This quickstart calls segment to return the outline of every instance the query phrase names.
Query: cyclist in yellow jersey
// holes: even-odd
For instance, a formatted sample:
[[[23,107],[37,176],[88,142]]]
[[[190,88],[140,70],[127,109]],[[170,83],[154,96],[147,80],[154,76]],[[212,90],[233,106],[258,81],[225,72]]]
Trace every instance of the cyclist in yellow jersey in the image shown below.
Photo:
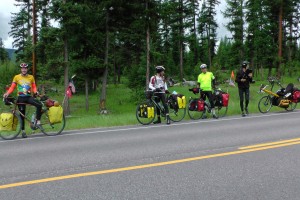
[[[15,76],[14,77],[11,85],[7,92],[3,95],[3,98],[7,98],[14,90],[17,86],[17,92],[18,96],[17,103],[21,103],[22,104],[18,105],[20,112],[25,115],[26,108],[25,103],[33,105],[36,107],[36,127],[42,129],[40,125],[41,113],[42,106],[41,102],[34,98],[32,95],[37,94],[38,94],[36,85],[35,80],[33,76],[28,74],[28,64],[24,63],[20,63],[21,73]],[[25,130],[24,117],[21,116],[22,121],[21,123],[22,137],[25,138],[27,137]]]
[[[200,67],[202,73],[198,75],[198,86],[201,90],[201,96],[204,100],[206,96],[207,97],[208,97],[212,111],[213,118],[218,118],[215,113],[214,102],[212,91],[212,90],[215,85],[215,78],[212,72],[208,72],[207,70],[207,66],[206,64],[202,64]],[[206,114],[204,114],[203,118],[206,118]]]

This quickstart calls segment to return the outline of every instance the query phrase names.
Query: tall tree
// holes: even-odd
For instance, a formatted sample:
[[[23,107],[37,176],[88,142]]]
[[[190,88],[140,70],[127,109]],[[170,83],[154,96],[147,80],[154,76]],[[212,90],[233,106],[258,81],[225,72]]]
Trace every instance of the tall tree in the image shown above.
[[[225,10],[225,12],[223,12],[224,17],[230,19],[226,26],[227,28],[231,33],[233,37],[233,50],[232,48],[234,54],[236,54],[235,59],[233,64],[236,66],[240,65],[241,62],[245,59],[244,54],[244,48],[243,44],[244,40],[244,23],[245,25],[244,16],[244,0],[226,0],[227,4],[227,6]]]

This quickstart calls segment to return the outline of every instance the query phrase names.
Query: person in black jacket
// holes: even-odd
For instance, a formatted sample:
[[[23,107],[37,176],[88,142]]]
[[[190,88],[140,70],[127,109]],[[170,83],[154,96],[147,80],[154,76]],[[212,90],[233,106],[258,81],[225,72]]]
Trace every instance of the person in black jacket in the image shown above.
[[[252,83],[252,72],[249,68],[249,63],[246,61],[245,60],[242,64],[242,66],[241,70],[238,71],[236,78],[236,82],[238,83],[238,87],[240,100],[240,106],[242,114],[243,118],[244,117],[249,114],[248,108],[250,93],[249,94],[250,83]],[[244,94],[245,96],[245,108],[244,105]]]

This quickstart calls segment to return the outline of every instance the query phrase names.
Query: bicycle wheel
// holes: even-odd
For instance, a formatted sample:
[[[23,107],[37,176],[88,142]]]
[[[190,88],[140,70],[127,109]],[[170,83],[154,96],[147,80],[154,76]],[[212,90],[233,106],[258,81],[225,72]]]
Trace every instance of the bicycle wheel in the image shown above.
[[[197,108],[197,98],[196,100],[194,99],[193,99],[189,101],[188,108],[187,107],[189,117],[194,120],[195,120],[199,119],[203,117],[204,111],[198,111]]]
[[[272,105],[272,101],[270,97],[271,96],[263,96],[260,100],[259,99],[258,108],[261,113],[265,113],[269,112],[270,108],[271,110]]]
[[[10,140],[14,139],[20,134],[21,130],[21,119],[19,115],[15,113],[13,115],[13,123],[12,127],[14,127],[10,130],[4,130],[7,128],[3,126],[6,121],[3,117],[2,115],[1,117],[1,122],[3,127],[0,130],[0,137],[6,140]],[[2,114],[4,114],[3,112]]]
[[[186,112],[186,108],[170,108],[170,104],[168,105],[169,109],[169,114],[170,120],[172,120],[174,122],[178,122],[182,120],[183,120],[184,116],[185,118]]]
[[[156,108],[153,102],[149,101],[144,101],[146,102],[139,103],[136,108],[136,117],[139,123],[146,125],[151,124],[154,120],[156,116]]]
[[[286,109],[286,111],[291,111],[295,110],[295,109],[297,105],[298,104],[291,101],[289,104],[289,107],[284,109]]]
[[[41,120],[42,130],[41,130],[45,135],[50,136],[54,136],[59,134],[63,131],[65,127],[66,121],[64,114],[63,113],[62,120],[60,123],[53,123],[55,124],[50,123],[49,117],[48,115],[48,111],[44,111],[41,116]]]
[[[218,106],[216,108],[215,106],[216,114],[219,118],[225,117],[227,113],[228,107]]]

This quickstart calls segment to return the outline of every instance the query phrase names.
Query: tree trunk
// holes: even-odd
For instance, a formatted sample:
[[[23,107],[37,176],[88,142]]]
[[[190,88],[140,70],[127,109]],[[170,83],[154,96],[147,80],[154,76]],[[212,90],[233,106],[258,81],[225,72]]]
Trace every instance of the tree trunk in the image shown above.
[[[149,81],[150,65],[150,30],[149,23],[149,19],[147,16],[147,23],[146,40],[147,50],[146,54],[147,58],[145,59],[147,59],[146,64],[146,90],[150,89],[149,88]],[[146,11],[148,14],[148,0],[146,2]]]
[[[107,9],[106,18],[106,40],[105,53],[105,57],[104,61],[105,69],[102,80],[102,88],[100,98],[100,114],[107,114],[106,103],[106,88],[107,84],[108,68],[108,57],[109,39],[109,29],[108,25],[109,17],[109,12]]]
[[[280,5],[279,16],[279,26],[278,43],[278,59],[277,72],[277,76],[279,79],[281,75],[280,68],[282,60],[282,26],[283,10],[283,4],[281,1]]]
[[[180,59],[180,80],[183,81],[183,39],[184,35],[183,26],[183,4],[182,0],[180,0],[180,12],[181,14],[179,32],[179,38],[180,36],[179,43]]]
[[[69,72],[68,50],[68,42],[67,37],[65,37],[63,38],[64,44],[64,86],[65,90],[64,92],[66,93],[67,90],[69,85],[69,80],[68,76]],[[65,94],[64,102],[63,101],[64,109],[64,113],[66,116],[70,115],[70,108],[69,103],[69,99]],[[66,0],[63,0],[63,3],[66,3]]]
[[[37,36],[37,29],[36,22],[37,18],[36,15],[37,13],[35,0],[33,0],[32,3],[32,15],[33,13],[32,19],[33,23],[32,24],[32,30],[33,34],[32,43],[33,47],[32,52],[32,74],[35,79],[36,83],[37,82],[36,71],[36,60],[37,62],[36,56],[36,52],[35,48],[36,50]]]

